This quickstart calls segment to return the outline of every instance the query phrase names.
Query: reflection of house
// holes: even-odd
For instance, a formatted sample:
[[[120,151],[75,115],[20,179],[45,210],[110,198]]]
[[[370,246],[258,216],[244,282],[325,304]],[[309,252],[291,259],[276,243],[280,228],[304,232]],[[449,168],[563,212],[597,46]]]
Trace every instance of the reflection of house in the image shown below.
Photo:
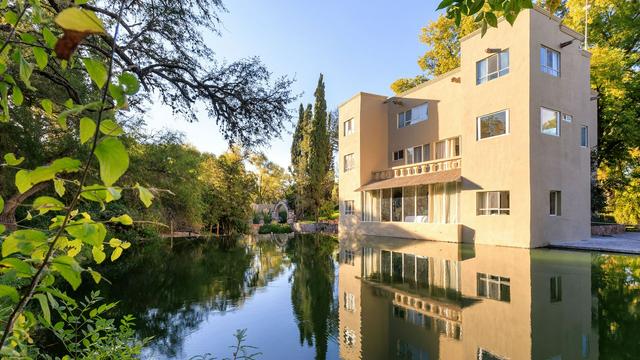
[[[348,359],[598,359],[598,339],[591,325],[590,254],[583,253],[477,246],[470,248],[458,244],[366,236],[355,243],[343,238],[342,251],[354,252],[353,262],[340,264],[340,340],[341,358]]]
[[[590,54],[581,49],[582,36],[560,24],[558,19],[538,9],[522,11],[513,27],[503,20],[483,37],[477,32],[464,38],[461,43],[461,67],[393,98],[361,92],[340,106],[340,184],[341,230],[362,234],[525,247],[539,247],[555,241],[584,239],[589,237],[590,205],[590,149],[596,142],[596,106],[589,87]]]

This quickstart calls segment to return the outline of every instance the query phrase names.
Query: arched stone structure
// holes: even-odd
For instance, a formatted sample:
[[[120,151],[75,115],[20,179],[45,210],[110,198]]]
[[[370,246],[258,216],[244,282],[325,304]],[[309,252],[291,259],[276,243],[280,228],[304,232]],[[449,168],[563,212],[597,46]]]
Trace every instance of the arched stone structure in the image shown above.
[[[294,221],[293,217],[293,213],[289,208],[286,200],[281,200],[273,207],[272,212],[271,214],[273,219],[277,219],[279,222],[279,213],[280,209],[284,207],[287,213],[287,223],[291,223]]]

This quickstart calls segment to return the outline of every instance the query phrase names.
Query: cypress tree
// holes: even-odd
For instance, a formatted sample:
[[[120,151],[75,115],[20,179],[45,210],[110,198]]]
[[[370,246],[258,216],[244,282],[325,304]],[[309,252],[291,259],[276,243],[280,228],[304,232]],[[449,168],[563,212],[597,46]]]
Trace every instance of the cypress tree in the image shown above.
[[[293,135],[291,149],[291,164],[295,170],[296,165],[299,161],[300,155],[300,143],[302,139],[303,135],[304,119],[304,107],[302,102],[299,107],[299,112],[298,121]]]
[[[326,181],[329,168],[329,164],[331,149],[327,119],[327,106],[325,96],[325,86],[322,73],[320,75],[317,87],[315,91],[315,103],[309,135],[309,149],[310,149],[307,167],[308,181],[308,197],[313,208],[317,220],[319,216],[319,211],[326,197]]]

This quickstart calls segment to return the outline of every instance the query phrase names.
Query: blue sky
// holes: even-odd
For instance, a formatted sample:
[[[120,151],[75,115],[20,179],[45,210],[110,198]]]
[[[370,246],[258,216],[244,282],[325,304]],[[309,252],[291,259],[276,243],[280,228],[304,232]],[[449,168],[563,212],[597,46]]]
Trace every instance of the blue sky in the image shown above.
[[[390,95],[389,83],[400,77],[413,76],[419,72],[417,59],[426,49],[418,40],[420,29],[437,16],[435,9],[439,1],[429,0],[386,1],[380,0],[336,0],[314,1],[274,0],[265,1],[247,0],[229,0],[224,3],[230,12],[222,15],[222,36],[206,35],[206,41],[217,54],[218,59],[230,62],[243,57],[258,56],[274,76],[288,75],[296,80],[293,86],[294,93],[303,94],[298,102],[292,105],[292,109],[296,114],[299,102],[313,103],[313,94],[320,72],[325,75],[326,95],[329,109],[333,109],[359,91]],[[170,128],[184,132],[187,141],[203,151],[219,154],[227,149],[227,145],[222,138],[213,120],[202,113],[198,123],[189,124],[183,119],[173,116],[170,110],[157,104],[146,114],[150,129]],[[268,148],[262,149],[269,158],[284,167],[290,165],[289,152],[291,140],[291,124],[283,133],[281,139],[274,140]]]

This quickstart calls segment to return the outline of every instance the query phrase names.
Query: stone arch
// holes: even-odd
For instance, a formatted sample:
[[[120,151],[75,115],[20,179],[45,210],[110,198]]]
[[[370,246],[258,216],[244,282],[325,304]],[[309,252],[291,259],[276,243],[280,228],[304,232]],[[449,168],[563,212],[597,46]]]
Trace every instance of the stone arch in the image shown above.
[[[284,208],[287,213],[287,222],[291,222],[292,216],[291,218],[292,212],[289,208],[287,203],[286,200],[282,200],[275,204],[275,205],[272,210],[272,218],[274,219],[278,219],[279,222],[279,212],[281,208]]]

